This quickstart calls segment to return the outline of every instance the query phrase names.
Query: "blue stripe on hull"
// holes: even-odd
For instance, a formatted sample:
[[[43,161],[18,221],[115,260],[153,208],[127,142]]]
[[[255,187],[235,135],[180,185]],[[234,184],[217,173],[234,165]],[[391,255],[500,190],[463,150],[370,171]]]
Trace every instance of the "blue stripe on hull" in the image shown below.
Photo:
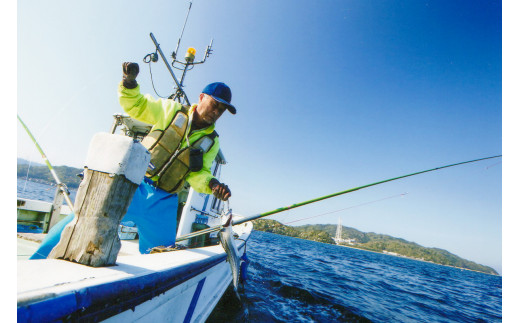
[[[69,321],[100,321],[130,309],[135,309],[135,307],[187,281],[226,260],[227,254],[223,253],[198,262],[158,272],[154,272],[140,277],[131,277],[117,281],[84,288],[60,296],[39,301],[28,301],[18,304],[17,311],[18,322],[51,322],[64,320]],[[243,249],[243,245],[238,249]]]
[[[198,284],[191,302],[184,320],[184,323],[189,323],[196,307],[199,298],[206,278],[203,278]]]

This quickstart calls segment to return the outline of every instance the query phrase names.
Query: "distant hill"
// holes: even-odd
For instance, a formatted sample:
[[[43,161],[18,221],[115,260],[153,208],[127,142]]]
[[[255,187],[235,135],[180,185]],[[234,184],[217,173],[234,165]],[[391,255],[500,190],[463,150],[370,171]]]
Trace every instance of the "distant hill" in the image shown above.
[[[45,166],[44,164],[31,161],[29,161],[25,159],[17,157],[17,165],[26,165],[31,164],[31,166]]]
[[[31,162],[29,166],[29,161],[18,157],[17,162],[17,178],[27,178],[30,180],[47,184],[55,185],[55,181],[46,165]],[[82,180],[76,175],[84,170],[82,169],[66,166],[54,166],[56,173],[61,181],[66,184],[68,188],[77,188]],[[29,169],[29,174],[27,174],[28,167]]]
[[[346,240],[340,244],[355,248],[384,253],[450,266],[496,275],[499,275],[493,268],[476,263],[459,257],[445,250],[437,248],[428,248],[401,238],[397,238],[387,235],[370,232],[366,233],[353,228],[342,226],[342,239]],[[304,225],[295,227],[283,225],[279,222],[274,220],[259,219],[254,221],[254,229],[284,235],[310,240],[334,244],[334,240],[331,238],[335,236],[337,226],[330,224]],[[350,243],[346,242],[348,239]]]
[[[254,220],[254,229],[256,230],[270,232],[283,235],[314,241],[326,243],[334,244],[334,241],[331,237],[326,231],[318,229],[316,230],[309,228],[302,230],[297,227],[288,226],[284,225],[277,221],[273,220],[262,219]]]

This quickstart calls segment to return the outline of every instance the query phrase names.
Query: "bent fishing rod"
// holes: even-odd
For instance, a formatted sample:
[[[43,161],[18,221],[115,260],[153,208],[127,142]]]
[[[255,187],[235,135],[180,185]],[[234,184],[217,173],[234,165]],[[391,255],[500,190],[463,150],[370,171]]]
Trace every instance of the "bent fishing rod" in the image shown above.
[[[19,115],[16,116],[37,148],[50,171],[53,177],[56,182],[58,187],[64,194],[65,199],[73,214],[74,212],[74,206],[69,196],[70,194],[65,184],[60,181],[52,165],[36,140],[26,125],[22,120]]]
[[[476,159],[438,167],[392,178],[357,187],[338,192],[295,204],[286,207],[282,207],[274,210],[262,213],[234,221],[233,220],[233,225],[238,225],[247,222],[292,209],[302,206],[320,201],[341,195],[357,191],[362,189],[405,178],[429,172],[440,170],[446,168],[472,163],[480,161],[502,157],[501,155],[494,156]],[[197,236],[213,232],[219,231],[224,227],[220,225],[181,236],[176,239],[176,242],[182,241]]]

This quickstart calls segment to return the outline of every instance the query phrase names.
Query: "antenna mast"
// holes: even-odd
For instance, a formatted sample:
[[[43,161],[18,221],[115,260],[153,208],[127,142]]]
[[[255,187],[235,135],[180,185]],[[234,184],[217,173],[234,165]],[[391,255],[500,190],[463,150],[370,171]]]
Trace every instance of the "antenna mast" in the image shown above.
[[[173,60],[170,64],[167,60],[159,44],[153,34],[154,33],[150,33],[150,36],[156,48],[155,53],[151,53],[145,56],[143,60],[145,63],[158,62],[157,51],[161,57],[172,77],[175,83],[173,94],[169,98],[179,102],[191,105],[187,96],[183,89],[184,85],[183,86],[187,71],[191,70],[195,65],[204,63],[212,52],[213,38],[211,41],[209,46],[207,46],[203,60],[196,62],[194,62],[196,50],[193,48],[189,47],[183,61],[177,60],[177,54],[189,15],[192,5],[192,1],[190,1],[188,10],[182,30],[175,50],[171,55]],[[172,68],[182,70],[182,75],[180,81],[176,77]],[[180,67],[174,65],[176,64],[180,65]]]
[[[172,58],[174,59],[176,58],[176,54],[178,50],[180,44],[184,31],[189,15],[189,14],[191,10],[192,2],[191,0],[189,6],[188,10],[183,27],[181,33],[181,34],[178,41],[177,46],[175,50],[172,54]]]

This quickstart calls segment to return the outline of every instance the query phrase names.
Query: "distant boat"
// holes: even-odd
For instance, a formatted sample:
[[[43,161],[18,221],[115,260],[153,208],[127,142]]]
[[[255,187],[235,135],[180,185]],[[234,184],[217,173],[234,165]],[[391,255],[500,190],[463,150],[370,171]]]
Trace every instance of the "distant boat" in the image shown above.
[[[336,244],[337,245],[341,245],[347,243],[350,245],[355,245],[356,243],[356,239],[343,239],[342,236],[342,231],[341,218],[338,218],[338,223],[335,236],[333,239]]]

